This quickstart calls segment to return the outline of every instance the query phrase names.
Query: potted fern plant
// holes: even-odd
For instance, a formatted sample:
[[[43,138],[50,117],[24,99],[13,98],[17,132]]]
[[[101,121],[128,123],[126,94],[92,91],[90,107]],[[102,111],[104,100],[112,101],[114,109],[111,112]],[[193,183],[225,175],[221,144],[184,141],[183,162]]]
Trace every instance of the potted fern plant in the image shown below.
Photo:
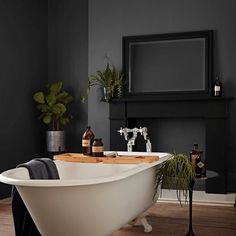
[[[159,186],[163,186],[168,189],[170,189],[174,187],[176,190],[177,198],[181,204],[181,196],[185,196],[184,197],[186,201],[188,196],[188,191],[192,191],[191,187],[191,183],[193,183],[195,179],[195,173],[192,165],[188,157],[184,154],[176,154],[176,153],[171,155],[171,157],[164,162],[163,162],[161,166],[156,168],[155,195],[156,195]]]
[[[116,70],[114,66],[111,68],[108,62],[104,71],[102,71],[98,70],[95,75],[91,75],[88,79],[88,83],[87,92],[88,94],[91,88],[91,87],[96,86],[102,89],[102,96],[101,101],[109,102],[111,99],[116,98],[120,98],[123,96],[124,86],[124,77],[122,72]],[[86,100],[84,99],[86,98],[82,97],[82,101]]]
[[[49,129],[46,134],[47,146],[47,152],[58,152],[65,151],[65,132],[60,127],[69,123],[72,116],[68,112],[67,106],[73,101],[73,97],[63,90],[63,86],[62,81],[58,81],[48,86],[45,92],[41,91],[37,92],[33,95],[33,98],[36,103],[36,107],[41,113],[39,117],[38,117],[43,123],[47,125]]]

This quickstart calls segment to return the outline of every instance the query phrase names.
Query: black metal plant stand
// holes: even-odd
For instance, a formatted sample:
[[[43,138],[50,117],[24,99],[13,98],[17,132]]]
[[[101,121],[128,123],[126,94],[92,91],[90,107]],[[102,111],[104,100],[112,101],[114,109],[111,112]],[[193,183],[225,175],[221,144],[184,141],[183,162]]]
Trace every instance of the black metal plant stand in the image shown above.
[[[194,231],[193,233],[192,222],[192,203],[193,189],[195,181],[193,179],[191,182],[190,180],[189,187],[189,229],[187,234],[185,235],[188,236],[195,236]]]

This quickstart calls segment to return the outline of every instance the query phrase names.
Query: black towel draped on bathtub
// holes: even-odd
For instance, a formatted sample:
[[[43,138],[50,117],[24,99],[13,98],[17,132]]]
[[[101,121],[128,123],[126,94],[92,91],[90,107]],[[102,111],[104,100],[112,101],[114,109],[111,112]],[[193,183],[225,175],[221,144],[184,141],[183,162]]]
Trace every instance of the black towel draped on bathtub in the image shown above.
[[[16,188],[13,185],[12,194],[12,209],[15,228],[15,232],[16,236],[41,236],[30,215]],[[37,158],[25,163],[21,164],[16,167],[24,167],[28,169],[29,173],[30,179],[59,179],[59,175],[55,164],[52,159],[46,158]]]

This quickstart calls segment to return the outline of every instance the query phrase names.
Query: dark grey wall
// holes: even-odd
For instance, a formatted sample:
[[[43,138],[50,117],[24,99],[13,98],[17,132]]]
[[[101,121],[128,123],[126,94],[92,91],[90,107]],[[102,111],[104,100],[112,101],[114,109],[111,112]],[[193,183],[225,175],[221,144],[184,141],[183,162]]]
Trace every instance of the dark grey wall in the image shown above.
[[[106,62],[105,55],[110,56],[115,66],[122,68],[122,36],[179,32],[205,30],[214,30],[214,77],[219,74],[221,75],[224,88],[224,95],[229,96],[235,95],[236,83],[236,69],[235,65],[236,57],[236,26],[235,28],[236,16],[235,12],[236,6],[236,0],[230,0],[223,1],[219,0],[194,0],[190,1],[184,0],[151,0],[147,1],[139,0],[119,1],[99,0],[101,1],[89,0],[89,59],[88,70],[89,74],[93,74],[97,69],[101,69],[105,67]],[[90,94],[88,106],[89,115],[88,119],[96,134],[103,137],[106,148],[109,149],[109,109],[108,104],[99,102],[98,95],[94,89]],[[236,103],[234,100],[231,107],[229,150],[229,157],[223,161],[227,161],[228,190],[232,190],[235,188],[236,174],[236,160],[233,147],[235,146],[236,134]],[[199,140],[199,138],[204,131],[194,129],[196,132],[196,140]],[[164,140],[168,140],[168,135],[163,131],[162,135],[158,135]],[[180,121],[176,121],[176,125],[180,126]],[[175,136],[180,133],[173,132]],[[188,140],[188,135],[183,138]],[[163,127],[169,127],[165,123]],[[113,135],[117,135],[115,129]],[[177,135],[175,139],[173,136],[171,140],[177,139]],[[174,149],[174,143],[170,146]],[[167,146],[162,143],[163,148]],[[181,125],[185,125],[183,120]],[[185,134],[189,134],[186,130]]]
[[[14,167],[18,164],[43,154],[44,150],[44,131],[37,119],[35,108],[32,98],[32,94],[39,89],[47,82],[47,0],[10,0],[0,0],[0,27],[1,31],[0,36],[0,77],[1,81],[0,90],[1,112],[0,121],[0,141],[1,139],[0,150],[1,155],[0,162],[0,172]],[[0,198],[9,194],[10,186],[0,184]]]
[[[70,151],[77,152],[81,151],[81,142],[82,134],[85,130],[87,125],[87,103],[83,104],[80,101],[80,96],[86,91],[88,71],[87,73],[88,63],[88,4],[86,0],[49,0],[48,11],[48,78],[49,82],[53,82],[57,80],[62,80],[64,84],[65,89],[69,91],[74,96],[75,100],[71,107],[73,118],[70,125],[66,127],[67,149]]]
[[[234,64],[236,60],[236,48],[235,44],[236,34],[235,24],[236,20],[235,10],[236,4],[235,0],[194,0],[190,1],[184,0],[151,0],[147,1],[137,0],[121,1],[115,0],[111,1],[107,0],[79,0],[60,1],[52,0],[0,0],[0,59],[1,65],[0,76],[1,80],[0,93],[2,112],[0,119],[1,154],[0,163],[0,171],[11,168],[18,164],[44,152],[44,132],[46,128],[37,121],[35,109],[32,99],[32,93],[42,88],[45,84],[59,79],[63,80],[66,89],[75,95],[74,112],[74,119],[68,129],[67,145],[69,150],[80,151],[81,143],[81,135],[87,122],[91,125],[97,136],[103,137],[105,146],[109,150],[109,104],[99,102],[99,96],[96,89],[92,90],[89,97],[88,110],[86,104],[82,105],[79,101],[79,96],[85,89],[87,78],[87,65],[89,74],[95,73],[97,69],[105,68],[106,61],[105,57],[109,56],[114,64],[118,69],[122,69],[122,36],[190,31],[211,29],[215,30],[214,61],[214,75],[221,74],[225,95],[234,95],[236,84],[236,68]],[[233,189],[235,183],[236,161],[233,148],[236,140],[236,103],[233,101],[231,108],[229,152],[228,165],[229,189]],[[0,198],[6,195],[10,189],[0,183]],[[195,128],[197,141],[203,132],[201,127],[199,132]],[[184,133],[188,136],[189,130],[184,126]],[[164,123],[162,127],[169,127],[164,121],[160,121]],[[149,124],[154,127],[159,126],[153,123]],[[158,133],[159,140],[163,137]],[[87,55],[87,47],[89,47],[89,51]],[[171,140],[176,140],[173,136]],[[165,143],[160,144],[165,147]]]
[[[0,0],[0,26],[1,30],[0,39],[0,76],[1,80],[0,93],[2,112],[0,119],[0,133],[1,141],[0,150],[1,154],[0,163],[0,172],[14,167],[18,164],[29,160],[37,156],[41,156],[45,154],[45,132],[47,128],[37,120],[37,112],[32,97],[34,92],[44,89],[46,84],[59,80],[63,80],[65,89],[71,93],[74,97],[75,101],[71,107],[72,113],[74,118],[71,123],[66,129],[67,133],[67,147],[69,151],[81,152],[81,137],[87,125],[87,103],[82,104],[79,98],[86,89],[87,80],[88,56],[88,4],[86,0],[69,0],[65,1],[53,0]],[[11,187],[0,183],[0,199],[9,195]]]

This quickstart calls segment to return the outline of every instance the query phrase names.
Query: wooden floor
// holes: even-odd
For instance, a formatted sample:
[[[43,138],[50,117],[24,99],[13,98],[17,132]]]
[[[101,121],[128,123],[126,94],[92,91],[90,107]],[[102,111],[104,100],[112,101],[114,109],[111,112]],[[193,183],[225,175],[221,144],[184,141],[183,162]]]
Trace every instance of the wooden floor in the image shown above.
[[[11,207],[9,201],[1,201],[0,204],[0,236],[15,236],[14,231],[13,221],[11,211]]]
[[[158,203],[149,209],[149,215],[147,218],[149,222],[153,227],[153,231],[149,234],[144,233],[142,227],[138,226],[132,227],[128,225],[117,231],[112,234],[112,236],[142,236],[146,235],[165,236],[185,236],[187,232],[188,228],[188,205],[184,204],[182,208],[179,204],[167,203]],[[193,205],[193,225],[194,231],[196,236],[236,236],[236,207],[231,207],[197,205]],[[11,208],[9,202],[0,202],[0,236],[15,236],[14,232],[13,223],[11,212]]]

